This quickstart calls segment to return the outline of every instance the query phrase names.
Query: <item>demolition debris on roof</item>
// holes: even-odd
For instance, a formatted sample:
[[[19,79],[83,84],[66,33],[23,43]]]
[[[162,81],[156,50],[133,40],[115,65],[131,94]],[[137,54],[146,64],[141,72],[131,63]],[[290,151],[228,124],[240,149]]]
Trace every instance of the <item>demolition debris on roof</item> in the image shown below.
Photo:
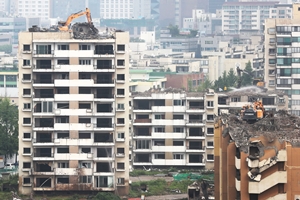
[[[224,137],[229,134],[241,151],[248,152],[249,143],[250,143],[249,139],[261,136],[263,136],[268,139],[268,142],[273,142],[276,138],[280,142],[288,141],[294,146],[300,147],[300,118],[296,116],[289,114],[286,110],[281,110],[274,113],[270,113],[264,118],[254,123],[249,123],[242,120],[239,116],[232,114],[223,114],[215,120],[221,119],[222,123],[227,125],[222,134]]]

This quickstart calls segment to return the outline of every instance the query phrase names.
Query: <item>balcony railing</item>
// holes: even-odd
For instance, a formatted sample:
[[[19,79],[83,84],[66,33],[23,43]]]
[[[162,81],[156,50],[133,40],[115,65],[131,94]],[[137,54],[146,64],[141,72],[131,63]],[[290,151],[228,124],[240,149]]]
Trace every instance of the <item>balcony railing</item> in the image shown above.
[[[205,146],[202,146],[198,145],[200,146],[196,145],[192,145],[190,146],[186,146],[186,149],[189,150],[205,150]]]
[[[196,124],[197,123],[203,123],[205,121],[198,119],[196,120],[188,120],[188,123]]]
[[[134,123],[151,123],[151,119],[136,119],[135,118]]]
[[[188,109],[195,110],[200,109],[204,109],[204,106],[189,106]]]
[[[114,98],[114,95],[112,94],[95,94],[95,98],[106,98],[107,99]]]
[[[97,79],[96,82],[98,84],[113,84],[114,82],[114,80],[112,79]]]
[[[34,79],[33,82],[37,84],[53,84],[54,82],[54,80],[52,79]]]
[[[37,139],[35,138],[31,140],[34,142],[32,143],[53,143],[54,141],[54,139],[53,138],[49,139],[45,139],[41,138]]]
[[[94,54],[99,55],[108,55],[106,54],[113,55],[114,54],[114,50],[94,50]]]
[[[54,157],[54,154],[52,153],[46,153],[36,152],[38,153],[34,153],[34,157]]]
[[[33,65],[34,69],[53,69],[54,67],[54,65]]]
[[[113,65],[94,65],[94,69],[115,69],[115,66]]]
[[[33,53],[35,55],[53,55],[54,54],[54,50],[49,50],[45,49],[47,50],[34,50]]]

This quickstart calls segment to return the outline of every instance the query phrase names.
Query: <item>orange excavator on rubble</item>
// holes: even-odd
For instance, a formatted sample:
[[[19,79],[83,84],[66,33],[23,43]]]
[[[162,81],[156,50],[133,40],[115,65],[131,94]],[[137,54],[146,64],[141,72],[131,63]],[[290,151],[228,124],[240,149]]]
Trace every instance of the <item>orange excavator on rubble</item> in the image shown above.
[[[66,21],[59,21],[58,24],[58,29],[61,31],[69,31],[70,29],[71,22],[75,19],[80,17],[84,15],[86,15],[86,17],[91,28],[94,28],[94,26],[92,22],[92,19],[91,14],[89,8],[85,8],[87,9],[84,11],[80,11],[76,13],[71,14],[67,19]]]
[[[242,119],[246,121],[256,121],[263,118],[265,115],[265,110],[263,105],[261,101],[256,101],[251,105],[246,105],[242,107],[241,114]]]

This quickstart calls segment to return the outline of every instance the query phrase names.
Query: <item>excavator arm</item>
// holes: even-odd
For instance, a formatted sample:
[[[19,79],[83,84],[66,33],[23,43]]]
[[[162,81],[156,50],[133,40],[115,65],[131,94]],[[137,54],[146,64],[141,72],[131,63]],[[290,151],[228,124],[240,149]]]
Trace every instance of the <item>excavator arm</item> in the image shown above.
[[[59,22],[60,25],[62,25],[58,27],[60,31],[69,31],[69,26],[73,20],[84,15],[86,15],[87,19],[89,24],[92,24],[92,20],[90,11],[87,7],[85,11],[81,11],[77,13],[74,13],[69,16],[65,22]]]

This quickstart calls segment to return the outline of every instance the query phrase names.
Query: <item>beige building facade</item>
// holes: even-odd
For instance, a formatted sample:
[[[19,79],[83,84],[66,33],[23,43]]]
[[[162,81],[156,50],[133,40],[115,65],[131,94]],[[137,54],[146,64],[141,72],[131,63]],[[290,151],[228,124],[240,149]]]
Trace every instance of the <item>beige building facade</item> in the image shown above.
[[[21,194],[28,194],[32,192],[69,191],[114,191],[121,196],[127,194],[129,189],[129,118],[128,104],[129,98],[129,57],[128,52],[129,34],[125,32],[115,32],[112,37],[99,40],[81,40],[73,39],[72,33],[52,32],[20,32],[19,37],[19,164],[19,190]]]

